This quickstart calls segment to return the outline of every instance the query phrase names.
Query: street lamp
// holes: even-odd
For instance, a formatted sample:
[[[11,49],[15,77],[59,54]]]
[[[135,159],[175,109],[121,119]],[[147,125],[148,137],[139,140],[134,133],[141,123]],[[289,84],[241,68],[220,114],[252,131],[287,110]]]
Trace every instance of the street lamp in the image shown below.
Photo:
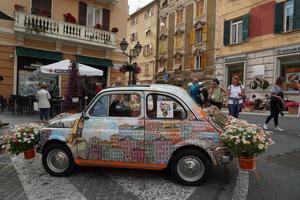
[[[127,49],[129,44],[123,37],[123,40],[119,44],[122,51],[124,55],[126,55],[129,59],[129,63],[127,72],[128,70],[129,74],[129,84],[136,84],[136,76],[134,71],[137,66],[132,64],[132,59],[138,57],[142,50],[142,45],[138,42],[136,43],[132,52],[129,52],[129,54],[125,52]]]

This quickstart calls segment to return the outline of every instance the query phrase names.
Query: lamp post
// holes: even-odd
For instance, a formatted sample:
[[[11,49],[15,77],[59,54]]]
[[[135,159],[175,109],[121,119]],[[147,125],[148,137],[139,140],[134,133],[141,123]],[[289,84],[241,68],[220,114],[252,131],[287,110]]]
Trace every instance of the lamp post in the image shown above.
[[[136,76],[134,70],[135,72],[135,67],[137,67],[137,65],[136,64],[132,64],[132,59],[138,57],[141,52],[142,48],[142,45],[138,42],[136,43],[132,52],[127,53],[125,52],[127,49],[129,44],[128,43],[125,39],[123,39],[120,44],[120,47],[124,55],[126,55],[129,59],[129,63],[128,67],[130,67],[127,69],[129,73],[129,85],[135,85],[136,83]]]

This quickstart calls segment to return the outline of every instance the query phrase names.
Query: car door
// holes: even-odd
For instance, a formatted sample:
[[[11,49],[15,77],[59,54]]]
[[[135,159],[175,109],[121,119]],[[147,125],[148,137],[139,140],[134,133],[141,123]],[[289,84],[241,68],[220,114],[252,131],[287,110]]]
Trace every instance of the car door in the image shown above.
[[[144,162],[144,114],[144,103],[143,92],[137,91],[116,91],[114,92],[106,92],[100,95],[96,101],[92,104],[85,114],[86,118],[83,125],[82,138],[85,144],[85,148],[78,147],[78,155],[87,160],[117,161],[122,162],[131,162],[135,163]]]
[[[189,128],[190,121],[195,118],[192,113],[188,111],[187,107],[180,101],[173,96],[169,94],[157,93],[149,92],[145,94],[146,107],[145,136],[145,159],[146,163],[161,164],[166,164],[169,160],[171,153],[175,150],[176,146],[184,138],[185,130]]]

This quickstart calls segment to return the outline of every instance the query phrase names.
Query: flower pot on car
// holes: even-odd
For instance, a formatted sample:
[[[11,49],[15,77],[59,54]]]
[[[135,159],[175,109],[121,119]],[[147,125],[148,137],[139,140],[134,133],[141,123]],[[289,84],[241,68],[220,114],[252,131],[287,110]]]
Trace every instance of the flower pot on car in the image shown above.
[[[248,157],[244,156],[240,156],[239,159],[239,163],[240,169],[247,171],[250,171],[256,169],[256,158],[253,156]]]
[[[29,160],[35,158],[36,154],[34,147],[33,149],[28,150],[24,151],[24,158],[25,160]]]

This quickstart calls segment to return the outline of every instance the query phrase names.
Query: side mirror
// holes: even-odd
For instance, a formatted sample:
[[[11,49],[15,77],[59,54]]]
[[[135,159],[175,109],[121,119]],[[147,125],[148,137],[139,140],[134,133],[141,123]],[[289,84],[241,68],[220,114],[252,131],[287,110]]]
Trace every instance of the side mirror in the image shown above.
[[[82,118],[85,120],[89,119],[89,118],[83,110],[82,114]]]

